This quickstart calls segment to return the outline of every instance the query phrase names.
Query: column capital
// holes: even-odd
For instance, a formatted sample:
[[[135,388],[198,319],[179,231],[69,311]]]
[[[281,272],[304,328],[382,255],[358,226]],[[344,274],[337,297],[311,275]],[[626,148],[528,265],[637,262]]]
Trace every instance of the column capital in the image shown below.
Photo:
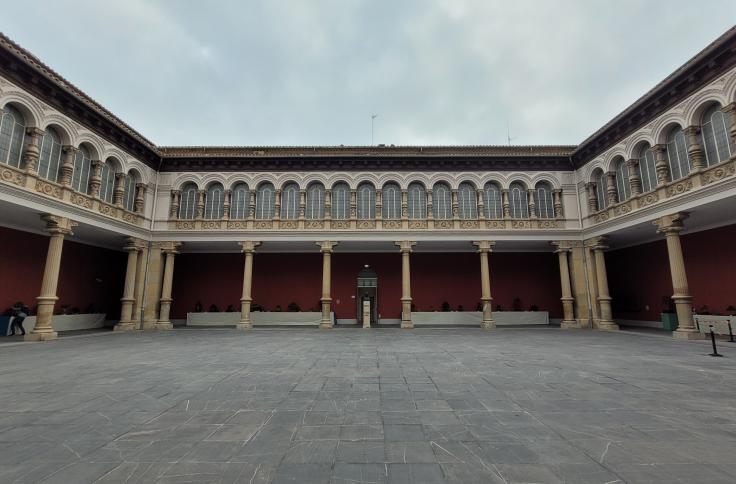
[[[667,215],[653,221],[653,224],[658,227],[657,229],[657,233],[678,233],[684,229],[684,221],[688,218],[689,214],[686,212],[678,212],[673,214]]]
[[[632,158],[625,161],[625,162],[628,168],[634,168],[638,166],[640,162],[640,160],[636,158]]]
[[[736,102],[732,102],[724,106],[721,110],[722,112],[727,113],[736,112]]]
[[[477,252],[480,253],[487,253],[491,252],[493,247],[495,246],[495,241],[483,240],[481,241],[474,241],[471,243],[477,247]]]
[[[684,134],[689,136],[696,135],[700,134],[701,130],[701,127],[697,125],[691,125],[682,130]]]
[[[147,246],[147,242],[141,239],[133,237],[129,237],[125,239],[125,244],[123,248],[124,251],[140,251]]]
[[[653,145],[651,148],[654,153],[664,153],[666,150],[666,144],[661,143],[659,144]]]
[[[574,246],[574,241],[558,240],[560,241],[552,241],[549,243],[555,247],[554,253],[566,252],[570,252]]]
[[[94,159],[96,160],[90,160],[90,163],[91,167],[95,168],[103,165],[103,161],[98,159]]]
[[[172,195],[181,195],[181,190],[177,189],[172,189],[171,192]]]
[[[410,241],[404,240],[406,241],[397,241],[396,240],[395,245],[399,247],[401,253],[411,253],[412,251],[412,247],[418,243],[414,241]]]
[[[73,227],[77,226],[77,223],[68,218],[50,214],[42,214],[41,218],[46,224],[45,231],[52,235],[58,234],[65,235],[71,235]]]
[[[31,137],[39,137],[43,135],[45,131],[41,129],[36,127],[27,127],[26,130],[26,134]]]
[[[148,187],[148,185],[146,183],[142,182],[137,182],[135,185],[136,188],[139,189],[147,189]]]
[[[318,246],[320,247],[320,252],[325,253],[332,253],[334,246],[338,245],[338,242],[332,241],[319,241],[314,243]]]
[[[161,244],[161,249],[164,254],[175,254],[173,255],[179,254],[179,250],[182,245],[182,242],[174,241],[166,242]]]
[[[584,246],[591,248],[594,250],[604,250],[608,249],[607,237],[603,236],[598,236],[600,237],[595,237],[584,241]]]
[[[552,188],[552,193],[555,194],[562,194],[563,190],[560,188],[554,188],[553,190]]]
[[[238,243],[241,247],[241,251],[244,253],[253,253],[256,251],[257,247],[261,245],[261,241],[253,241],[250,240],[246,241],[242,241]]]
[[[72,156],[76,154],[79,150],[80,149],[71,145],[65,145],[63,146],[62,147],[62,152],[66,154],[71,154]]]
[[[122,172],[116,172],[115,175],[116,180],[120,181],[121,180],[126,176],[126,173]]]

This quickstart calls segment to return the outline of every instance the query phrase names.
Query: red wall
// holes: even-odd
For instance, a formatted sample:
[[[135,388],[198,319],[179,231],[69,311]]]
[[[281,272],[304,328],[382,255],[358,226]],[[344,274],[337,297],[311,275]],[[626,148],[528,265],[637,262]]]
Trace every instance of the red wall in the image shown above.
[[[95,307],[95,312],[107,312],[110,319],[117,319],[119,315],[127,258],[125,253],[86,245],[66,240],[63,249],[57,295],[59,299],[56,305],[57,312],[63,304],[79,308],[80,312],[85,312],[92,303]],[[0,265],[2,272],[0,279],[0,311],[4,311],[18,301],[22,301],[33,309],[40,291],[48,244],[49,237],[0,227]]]
[[[606,262],[615,318],[658,321],[664,305],[663,296],[671,296],[673,292],[666,243],[662,240],[606,253]],[[705,305],[712,314],[725,314],[729,305],[736,305],[736,279],[733,272],[736,267],[736,224],[725,227],[681,236],[687,276],[694,307],[698,309]]]
[[[244,258],[243,254],[184,254],[177,256],[175,269],[172,316],[182,320],[199,300],[205,310],[214,303],[221,312],[231,305],[238,311],[241,296]],[[419,311],[439,311],[446,300],[454,311],[461,304],[466,311],[474,311],[480,299],[480,278],[479,255],[474,253],[413,253],[411,261],[413,303]],[[498,304],[510,311],[514,297],[520,297],[524,310],[535,304],[542,310],[548,310],[554,319],[561,316],[558,260],[552,253],[492,253],[490,260],[494,309]],[[284,312],[291,302],[296,302],[303,311],[318,310],[321,293],[322,256],[318,253],[308,254],[256,254],[254,258],[253,302],[273,311],[278,304]],[[332,257],[332,287],[333,309],[340,320],[356,318],[355,294],[357,273],[367,264],[378,274],[378,309],[382,319],[399,319],[401,310],[401,257],[399,253],[335,253]]]

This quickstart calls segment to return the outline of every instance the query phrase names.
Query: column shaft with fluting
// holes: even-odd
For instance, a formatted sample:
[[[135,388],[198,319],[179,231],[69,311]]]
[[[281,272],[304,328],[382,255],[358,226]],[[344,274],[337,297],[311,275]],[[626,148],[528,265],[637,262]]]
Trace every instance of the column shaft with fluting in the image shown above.
[[[563,308],[563,320],[561,324],[561,329],[577,329],[580,327],[574,316],[574,298],[572,294],[572,289],[570,277],[569,260],[570,247],[564,242],[556,242],[552,243],[559,248],[555,251],[558,255],[560,272],[561,288],[561,300]]]
[[[240,243],[244,257],[244,266],[243,285],[241,301],[241,316],[240,321],[236,328],[246,330],[252,328],[251,314],[252,292],[253,257],[256,249],[260,244],[260,242],[254,241],[244,241]]]
[[[603,330],[618,330],[619,326],[613,321],[611,302],[612,299],[609,294],[604,250],[608,247],[605,244],[605,240],[602,236],[593,247],[596,269],[596,276],[599,295],[598,299],[600,310],[600,319],[598,323],[598,329]]]
[[[174,267],[175,256],[178,254],[178,249],[181,244],[174,242],[162,248],[165,255],[165,264],[163,282],[160,302],[159,317],[156,323],[156,329],[172,329],[173,326],[170,320],[170,312],[172,301],[172,294]]]
[[[140,248],[136,243],[136,239],[129,239],[127,244],[124,250],[128,252],[127,266],[124,284],[124,292],[121,301],[121,313],[119,322],[114,327],[114,331],[129,331],[134,329],[133,318],[133,307],[135,300],[135,282],[137,269],[138,257]]]
[[[492,305],[491,286],[489,260],[489,254],[496,242],[491,241],[477,241],[473,243],[477,248],[480,258],[481,290],[481,301],[482,313],[481,328],[486,329],[494,329],[496,326],[492,314]]]
[[[400,248],[402,259],[402,295],[401,300],[402,304],[401,323],[401,328],[410,329],[414,327],[411,318],[411,303],[412,305],[411,290],[410,261],[410,255],[412,250],[412,246],[416,244],[416,242],[408,241],[402,241],[394,243]]]
[[[338,243],[331,241],[317,242],[323,257],[322,278],[321,311],[321,319],[319,327],[322,329],[328,329],[332,328],[331,307],[332,298],[331,297],[331,255],[334,247]]]

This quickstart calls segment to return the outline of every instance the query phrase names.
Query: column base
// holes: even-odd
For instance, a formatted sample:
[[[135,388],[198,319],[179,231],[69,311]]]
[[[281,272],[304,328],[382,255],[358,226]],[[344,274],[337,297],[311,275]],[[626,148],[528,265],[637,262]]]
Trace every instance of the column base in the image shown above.
[[[249,330],[253,329],[252,322],[248,321],[247,322],[241,321],[236,324],[235,328],[238,330]]]
[[[58,333],[54,331],[49,332],[35,332],[27,333],[23,338],[24,341],[48,341],[58,339]]]
[[[402,320],[401,324],[401,328],[404,329],[413,329],[414,327],[413,322],[410,320]]]
[[[483,320],[480,325],[481,329],[487,330],[491,330],[496,328],[496,325],[494,320]]]
[[[135,326],[133,322],[120,322],[114,326],[113,330],[117,332],[120,331],[131,331],[135,330]]]
[[[321,320],[319,325],[319,329],[332,329],[333,327],[332,322],[329,320]]]
[[[156,320],[144,320],[141,329],[144,330],[151,330],[155,329],[156,324]]]
[[[672,332],[672,338],[680,340],[700,340],[705,339],[705,335],[701,333],[694,329],[688,330],[682,330],[678,329]]]
[[[165,321],[156,321],[154,329],[159,330],[171,330],[173,329],[173,325],[171,322]]]
[[[560,328],[563,329],[581,329],[581,327],[577,321],[573,320],[562,320]]]
[[[601,331],[616,331],[620,330],[620,329],[619,325],[612,321],[606,321],[602,320],[598,322],[598,324],[597,329]]]

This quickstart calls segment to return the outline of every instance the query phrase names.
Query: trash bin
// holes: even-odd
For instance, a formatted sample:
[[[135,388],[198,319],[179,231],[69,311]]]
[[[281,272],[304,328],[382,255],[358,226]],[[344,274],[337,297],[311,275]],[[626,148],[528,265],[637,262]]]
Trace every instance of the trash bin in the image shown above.
[[[661,317],[662,325],[663,329],[673,331],[677,329],[678,325],[678,318],[676,313],[661,313]]]

